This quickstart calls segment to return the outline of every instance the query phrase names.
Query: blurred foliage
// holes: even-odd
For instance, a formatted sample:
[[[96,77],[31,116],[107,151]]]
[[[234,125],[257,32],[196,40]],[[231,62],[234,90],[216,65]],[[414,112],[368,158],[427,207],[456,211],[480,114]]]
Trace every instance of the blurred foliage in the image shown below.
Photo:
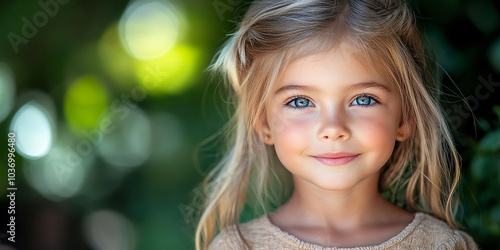
[[[500,232],[500,205],[499,201],[500,179],[500,106],[494,106],[493,111],[498,116],[497,120],[488,121],[482,118],[479,123],[486,133],[478,142],[471,140],[467,140],[470,146],[468,150],[471,155],[471,163],[469,168],[463,173],[462,186],[462,200],[464,221],[469,231],[474,237],[485,249],[493,249],[499,246]]]
[[[158,0],[162,5],[146,5],[146,0],[138,12],[127,11],[136,1],[21,0],[0,2],[0,35],[0,92],[0,152],[7,152],[7,136],[16,115],[27,102],[34,101],[39,104],[37,112],[47,120],[53,142],[49,153],[43,157],[24,158],[16,154],[16,249],[193,249],[194,226],[192,218],[200,206],[190,202],[199,195],[195,188],[219,158],[219,141],[200,147],[201,143],[219,130],[229,116],[224,112],[226,99],[217,79],[213,82],[204,70],[248,7],[249,1],[209,0]],[[499,106],[500,94],[500,2],[492,0],[452,0],[440,1],[422,0],[411,2],[417,10],[420,26],[435,49],[442,71],[443,86],[439,90],[443,99],[443,107],[451,123],[463,164],[461,191],[463,207],[461,220],[482,248],[491,249],[500,247],[500,148]],[[7,174],[0,174],[0,225],[8,224],[6,195]],[[0,154],[0,172],[6,173],[7,153]],[[125,26],[129,20],[142,20],[140,25]],[[122,36],[124,31],[137,32],[138,37]],[[27,127],[37,131],[37,124],[30,124],[27,118]],[[26,140],[36,146],[35,134]],[[0,226],[0,236],[4,236],[5,226]],[[160,40],[172,46],[166,48]]]

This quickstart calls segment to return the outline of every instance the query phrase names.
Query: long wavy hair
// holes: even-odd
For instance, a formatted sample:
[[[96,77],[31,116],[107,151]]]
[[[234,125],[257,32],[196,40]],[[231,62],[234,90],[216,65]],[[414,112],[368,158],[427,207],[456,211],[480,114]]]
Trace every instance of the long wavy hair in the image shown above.
[[[215,58],[210,68],[214,72],[220,73],[229,87],[234,105],[234,115],[225,128],[227,150],[224,158],[208,175],[202,185],[204,196],[204,205],[198,217],[195,240],[197,250],[206,249],[217,233],[231,226],[236,228],[238,238],[249,248],[239,229],[241,211],[251,202],[265,214],[273,207],[283,204],[290,192],[292,185],[290,175],[278,161],[272,146],[267,146],[255,129],[260,117],[264,114],[266,104],[275,83],[290,62],[304,56],[328,50],[342,39],[347,39],[368,64],[394,86],[401,99],[403,121],[412,124],[412,133],[409,139],[396,143],[392,156],[382,169],[379,187],[381,192],[389,190],[406,189],[406,194],[403,199],[404,207],[410,210],[427,212],[445,221],[455,229],[458,225],[453,216],[457,203],[455,194],[460,174],[460,162],[446,121],[437,101],[438,80],[435,60],[431,60],[423,38],[416,24],[415,15],[403,0],[259,0],[250,6],[236,32],[232,34]]]

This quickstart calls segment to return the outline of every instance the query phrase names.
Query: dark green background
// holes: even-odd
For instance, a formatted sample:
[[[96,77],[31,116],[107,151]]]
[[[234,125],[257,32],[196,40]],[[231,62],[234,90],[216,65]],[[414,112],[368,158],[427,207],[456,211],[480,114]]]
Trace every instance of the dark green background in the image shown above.
[[[184,36],[177,42],[198,50],[196,69],[189,76],[189,87],[179,93],[151,92],[142,100],[134,102],[150,120],[153,127],[152,138],[155,152],[140,166],[119,170],[106,162],[94,149],[81,191],[67,198],[46,198],[26,180],[26,167],[33,160],[23,159],[18,153],[16,165],[16,249],[92,249],[84,233],[89,216],[98,211],[108,211],[119,218],[124,218],[133,228],[136,249],[193,249],[194,226],[191,220],[198,206],[190,202],[198,195],[194,190],[218,158],[219,145],[216,140],[204,146],[203,141],[217,132],[228,118],[223,89],[204,71],[228,34],[234,30],[235,24],[243,15],[248,3],[234,0],[206,1],[204,0],[171,1],[180,10],[188,24],[184,31]],[[444,0],[440,1],[414,1],[420,25],[434,47],[443,71],[442,103],[451,123],[458,148],[462,156],[463,172],[460,189],[462,204],[457,216],[483,249],[500,248],[500,106],[500,87],[496,86],[487,91],[488,97],[478,98],[478,87],[483,95],[486,90],[481,85],[484,81],[500,85],[500,2],[491,0],[487,1]],[[8,38],[10,32],[20,34],[23,24],[22,17],[31,18],[42,9],[36,1],[21,0],[0,2],[0,60],[11,69],[15,79],[15,105],[6,119],[1,122],[0,165],[0,239],[2,243],[8,242],[2,235],[7,229],[7,136],[12,118],[18,109],[25,103],[24,94],[32,90],[38,90],[50,96],[55,108],[55,144],[72,147],[83,137],[68,124],[64,106],[68,89],[75,80],[87,75],[94,75],[108,95],[108,105],[130,92],[137,83],[132,77],[119,84],[103,66],[105,60],[98,55],[98,44],[106,30],[119,21],[129,1],[84,1],[70,0],[59,9],[27,44],[20,44],[16,53]],[[471,109],[467,109],[463,98],[468,98]],[[93,93],[82,93],[83,97],[91,99]],[[123,72],[124,79],[131,73]],[[159,116],[166,119],[152,119]],[[124,145],[117,141],[117,147]]]

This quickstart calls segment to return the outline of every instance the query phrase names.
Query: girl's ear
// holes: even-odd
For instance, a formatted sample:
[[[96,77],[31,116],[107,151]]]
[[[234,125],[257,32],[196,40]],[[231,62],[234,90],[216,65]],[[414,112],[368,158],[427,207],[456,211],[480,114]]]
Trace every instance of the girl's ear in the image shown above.
[[[396,140],[400,142],[407,140],[409,138],[413,131],[414,124],[412,120],[408,120],[404,121],[401,121],[401,122],[397,130],[396,136]]]
[[[268,145],[273,145],[274,143],[272,136],[270,127],[269,125],[265,114],[262,114],[256,123],[255,128],[255,129],[257,133],[260,137],[263,142]]]

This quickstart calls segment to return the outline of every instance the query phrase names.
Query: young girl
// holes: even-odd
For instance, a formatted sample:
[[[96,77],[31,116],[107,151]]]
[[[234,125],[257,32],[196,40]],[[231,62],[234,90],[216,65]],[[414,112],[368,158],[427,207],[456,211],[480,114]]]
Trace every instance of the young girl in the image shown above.
[[[436,81],[433,77],[433,65],[428,58],[422,37],[415,25],[415,16],[401,0],[260,0],[251,5],[239,28],[221,51],[211,69],[224,73],[234,92],[236,107],[233,123],[228,129],[230,146],[226,156],[207,178],[204,184],[206,202],[196,231],[196,249],[323,249],[352,248],[373,249],[477,249],[474,241],[465,233],[459,230],[453,214],[457,206],[455,194],[460,172],[458,156],[445,120],[436,100]],[[257,204],[257,219],[240,224],[240,215],[243,209],[252,210],[251,204]],[[391,203],[399,201],[397,195],[402,188],[407,191],[401,207]],[[293,180],[293,191],[288,195],[289,179]],[[278,198],[287,197],[284,203]]]

